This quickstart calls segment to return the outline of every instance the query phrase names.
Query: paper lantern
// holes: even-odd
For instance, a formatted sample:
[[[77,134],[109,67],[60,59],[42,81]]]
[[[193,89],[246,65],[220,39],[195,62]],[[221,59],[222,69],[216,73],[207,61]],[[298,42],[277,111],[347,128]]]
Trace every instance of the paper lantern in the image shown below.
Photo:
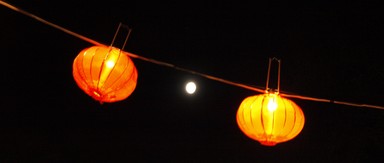
[[[304,126],[304,122],[305,120],[304,115],[300,107],[296,105],[293,101],[282,97],[277,94],[273,93],[266,93],[259,95],[251,96],[244,99],[240,105],[237,114],[237,122],[239,127],[244,134],[253,139],[259,141],[262,145],[269,146],[273,146],[279,143],[285,142],[294,138],[300,133]]]
[[[135,66],[133,62],[125,52],[117,48],[105,46],[92,46],[81,51],[75,59],[73,65],[73,76],[78,86],[87,94],[101,103],[106,102],[114,102],[126,99],[134,90],[136,86],[138,74]]]

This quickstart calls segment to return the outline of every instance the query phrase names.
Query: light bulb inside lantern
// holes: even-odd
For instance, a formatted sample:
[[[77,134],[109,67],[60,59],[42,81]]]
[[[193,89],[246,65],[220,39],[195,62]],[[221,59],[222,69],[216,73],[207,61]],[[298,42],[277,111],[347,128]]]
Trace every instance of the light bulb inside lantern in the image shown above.
[[[268,107],[268,111],[273,112],[276,110],[278,105],[277,104],[275,100],[276,99],[272,97],[269,101],[268,104],[267,109]]]
[[[113,68],[115,64],[115,62],[111,60],[109,60],[106,62],[106,66],[109,68]]]

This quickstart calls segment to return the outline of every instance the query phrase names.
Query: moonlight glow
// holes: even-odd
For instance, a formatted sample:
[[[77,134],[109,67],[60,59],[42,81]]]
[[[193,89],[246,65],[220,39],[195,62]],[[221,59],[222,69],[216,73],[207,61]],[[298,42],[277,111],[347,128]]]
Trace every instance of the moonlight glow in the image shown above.
[[[192,94],[195,93],[196,89],[196,84],[193,82],[188,82],[185,87],[185,89],[188,94]]]

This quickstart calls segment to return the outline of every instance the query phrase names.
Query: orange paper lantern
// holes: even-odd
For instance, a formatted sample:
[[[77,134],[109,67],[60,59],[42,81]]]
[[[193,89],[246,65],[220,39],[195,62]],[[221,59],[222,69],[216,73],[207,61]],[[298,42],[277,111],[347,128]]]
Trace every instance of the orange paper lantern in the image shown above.
[[[101,103],[106,102],[114,102],[126,99],[134,90],[136,86],[138,74],[135,66],[132,60],[128,57],[127,53],[117,48],[105,46],[92,46],[81,51],[75,59],[73,65],[73,76],[78,86],[87,94]]]
[[[237,122],[239,127],[244,134],[253,139],[259,141],[262,145],[269,146],[273,146],[278,143],[285,142],[294,138],[300,133],[304,126],[304,122],[305,120],[304,115],[300,107],[296,105],[293,101],[282,97],[277,94],[273,93],[267,93],[265,94],[257,95],[248,97],[243,100],[237,112]]]

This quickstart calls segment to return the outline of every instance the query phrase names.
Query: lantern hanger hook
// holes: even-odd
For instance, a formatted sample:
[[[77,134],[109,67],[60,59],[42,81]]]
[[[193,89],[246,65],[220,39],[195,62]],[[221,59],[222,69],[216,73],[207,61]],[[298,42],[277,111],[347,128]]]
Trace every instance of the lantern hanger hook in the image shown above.
[[[266,93],[270,93],[269,92],[278,94],[280,90],[280,74],[281,64],[281,60],[276,58],[277,57],[272,57],[274,58],[269,58],[269,61],[268,70],[266,84]],[[274,90],[269,88],[270,77],[271,65],[272,61],[277,61],[278,63],[278,74],[277,89]]]
[[[129,26],[125,25],[120,22],[114,36],[110,46],[112,47],[119,32],[121,27],[123,27],[127,29],[128,31],[128,33],[125,39],[123,46],[122,45],[121,49],[124,50],[126,44],[129,37],[131,33],[131,28]]]

